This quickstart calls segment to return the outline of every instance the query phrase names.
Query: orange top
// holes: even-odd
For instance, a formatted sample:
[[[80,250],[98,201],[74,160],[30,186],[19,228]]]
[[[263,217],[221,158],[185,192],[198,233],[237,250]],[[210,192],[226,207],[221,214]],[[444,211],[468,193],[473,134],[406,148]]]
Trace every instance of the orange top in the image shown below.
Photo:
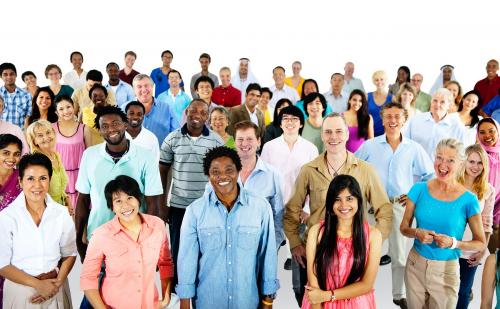
[[[158,308],[158,293],[155,283],[156,269],[158,265],[161,279],[172,277],[174,268],[168,244],[165,225],[163,221],[155,216],[140,214],[143,222],[137,242],[130,238],[119,221],[117,216],[94,231],[90,240],[83,266],[80,279],[81,290],[98,289],[98,279],[101,267],[104,261],[106,275],[102,283],[101,296],[105,304],[113,308]]]

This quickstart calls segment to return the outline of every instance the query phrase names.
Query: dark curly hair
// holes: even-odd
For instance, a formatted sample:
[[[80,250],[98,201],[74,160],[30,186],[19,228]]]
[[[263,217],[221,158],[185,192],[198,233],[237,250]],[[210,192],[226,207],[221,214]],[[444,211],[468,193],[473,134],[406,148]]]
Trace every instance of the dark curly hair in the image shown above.
[[[123,110],[116,106],[110,106],[105,106],[101,108],[98,109],[96,115],[94,122],[94,128],[98,129],[99,130],[100,128],[99,121],[102,116],[110,114],[114,114],[120,116],[121,120],[126,123],[128,123],[128,120],[126,115],[123,111]]]
[[[238,172],[240,172],[242,168],[241,161],[236,151],[232,149],[225,146],[219,146],[209,150],[205,155],[203,162],[203,168],[205,176],[209,176],[209,172],[210,166],[213,160],[223,157],[227,157],[231,159],[235,165]]]

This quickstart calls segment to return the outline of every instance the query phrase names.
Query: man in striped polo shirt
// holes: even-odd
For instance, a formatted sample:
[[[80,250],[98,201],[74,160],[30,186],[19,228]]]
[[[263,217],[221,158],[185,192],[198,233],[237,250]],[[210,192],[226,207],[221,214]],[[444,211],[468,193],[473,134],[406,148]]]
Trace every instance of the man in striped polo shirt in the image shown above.
[[[170,202],[167,208],[166,218],[169,225],[172,257],[176,265],[179,246],[180,230],[186,207],[203,195],[208,179],[203,170],[203,159],[207,151],[215,147],[224,145],[223,140],[215,133],[207,128],[205,124],[209,116],[208,105],[203,101],[199,99],[194,99],[186,109],[187,121],[182,127],[172,132],[166,137],[161,146],[160,163],[160,172],[165,195],[163,196],[166,198],[170,189],[170,184],[168,181],[168,173],[172,167],[172,186]],[[174,287],[177,282],[177,271],[175,271],[174,277],[172,283]]]

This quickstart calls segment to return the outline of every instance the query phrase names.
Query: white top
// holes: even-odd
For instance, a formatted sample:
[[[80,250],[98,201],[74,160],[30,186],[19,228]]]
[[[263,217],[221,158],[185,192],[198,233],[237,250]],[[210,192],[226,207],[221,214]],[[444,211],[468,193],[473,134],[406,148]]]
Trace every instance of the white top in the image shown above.
[[[77,73],[74,69],[64,75],[63,80],[64,80],[64,84],[71,86],[72,88],[76,90],[76,89],[83,88],[86,84],[86,77],[87,73],[84,69],[79,77]]]
[[[341,113],[347,111],[347,105],[349,94],[345,93],[346,92],[341,91],[340,95],[336,97],[333,95],[332,90],[327,91],[323,94],[326,100],[328,105],[332,108],[332,112]]]
[[[357,78],[353,77],[352,78],[351,80],[345,80],[344,78],[344,85],[342,91],[343,92],[347,94],[347,96],[349,96],[353,89],[359,89],[365,92],[363,84],[361,80]]]
[[[468,142],[466,140],[465,127],[461,122],[456,113],[449,114],[437,123],[432,117],[431,112],[426,112],[424,113],[417,113],[410,119],[406,128],[403,133],[405,136],[421,144],[430,157],[434,159],[435,153],[435,149],[437,145],[442,139],[449,138],[454,138],[465,144]]]
[[[278,88],[274,85],[273,85],[269,87],[271,91],[273,94],[272,99],[270,100],[268,105],[270,109],[271,114],[275,113],[274,112],[274,109],[278,100],[285,98],[289,99],[294,105],[300,100],[300,98],[295,88],[293,88],[285,84],[282,89],[276,89]]]
[[[10,265],[14,266],[30,275],[34,276],[54,270],[58,265],[59,260],[63,257],[72,256],[76,256],[77,251],[76,244],[76,234],[74,224],[66,207],[54,202],[48,194],[46,198],[46,206],[39,226],[36,225],[26,207],[25,196],[22,191],[19,196],[6,208],[0,214],[0,268]]]
[[[476,144],[477,131],[477,127],[478,123],[477,123],[473,126],[464,126],[465,128],[465,142],[464,146],[467,147],[471,145]],[[479,115],[479,120],[480,120],[484,117],[480,116]]]
[[[126,138],[130,140],[134,144],[146,149],[151,152],[157,163],[158,161],[159,163],[160,155],[159,143],[157,137],[149,130],[143,127],[140,132],[135,139],[126,131]]]
[[[291,150],[290,149],[282,134],[281,136],[265,143],[260,158],[269,164],[276,168],[282,179],[283,186],[282,190],[285,204],[287,203],[292,194],[295,182],[303,165],[315,159],[318,155],[318,149],[314,144],[299,136]],[[308,209],[308,204],[306,206]]]
[[[249,110],[247,106],[245,104],[245,107],[249,115],[251,122],[252,122],[256,125],[259,126],[259,124],[257,114],[257,108],[254,108],[254,112],[253,113]]]

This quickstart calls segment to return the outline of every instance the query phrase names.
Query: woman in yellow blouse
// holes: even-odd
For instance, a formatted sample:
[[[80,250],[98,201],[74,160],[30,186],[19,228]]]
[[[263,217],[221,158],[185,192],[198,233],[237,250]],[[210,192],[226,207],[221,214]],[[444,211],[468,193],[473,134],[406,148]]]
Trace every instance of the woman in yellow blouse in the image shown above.
[[[81,122],[83,123],[91,129],[91,146],[102,143],[104,141],[99,132],[94,126],[97,109],[107,105],[107,101],[108,93],[107,89],[103,86],[99,84],[94,84],[89,91],[89,96],[93,104],[93,105],[82,108],[81,118]]]
[[[272,116],[271,112],[268,106],[269,101],[271,100],[273,95],[270,89],[264,86],[261,90],[261,96],[258,103],[257,108],[264,114],[264,118],[265,126],[267,127],[272,121]]]
[[[300,98],[302,91],[302,87],[305,79],[301,76],[300,77],[300,73],[302,69],[302,65],[300,61],[294,61],[292,65],[293,76],[287,77],[285,79],[285,84],[297,90]]]

